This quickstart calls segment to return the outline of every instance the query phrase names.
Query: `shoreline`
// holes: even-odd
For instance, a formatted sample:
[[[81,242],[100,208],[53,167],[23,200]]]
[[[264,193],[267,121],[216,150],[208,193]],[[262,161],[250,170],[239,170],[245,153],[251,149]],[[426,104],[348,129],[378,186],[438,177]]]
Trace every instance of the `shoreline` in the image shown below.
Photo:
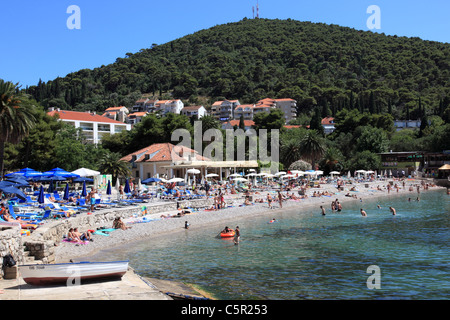
[[[327,191],[335,193],[330,196],[312,197],[300,200],[289,200],[283,201],[283,208],[279,207],[279,201],[273,201],[274,208],[270,209],[267,203],[258,203],[248,206],[237,206],[211,211],[202,210],[182,217],[158,219],[160,215],[177,214],[176,210],[152,215],[153,221],[142,223],[132,223],[134,219],[123,219],[131,229],[114,231],[108,236],[94,235],[94,241],[84,245],[77,245],[62,242],[55,247],[56,263],[68,262],[72,259],[79,261],[86,261],[104,251],[132,245],[141,241],[166,237],[178,232],[187,231],[184,227],[184,222],[188,221],[190,225],[189,232],[194,232],[203,228],[216,226],[221,230],[224,225],[248,219],[257,216],[263,216],[288,211],[292,211],[317,207],[317,214],[321,214],[319,206],[323,205],[327,214],[331,212],[330,203],[337,199],[344,207],[345,212],[345,204],[362,200],[373,200],[404,196],[409,196],[414,199],[421,195],[415,190],[408,191],[409,186],[420,184],[420,180],[407,181],[406,186],[398,191],[393,190],[389,193],[385,190],[376,190],[377,185],[381,185],[380,181],[362,183],[358,186],[359,192],[349,192],[358,196],[355,198],[346,196],[347,190],[336,193],[336,187],[332,184],[321,185],[321,188],[309,188],[307,194],[312,193],[312,189],[316,191]],[[420,189],[420,193],[442,190],[442,187],[432,186],[428,190]],[[264,197],[268,193],[264,191],[255,197]],[[234,202],[239,202],[242,198],[234,198]],[[362,186],[369,184],[368,189]]]

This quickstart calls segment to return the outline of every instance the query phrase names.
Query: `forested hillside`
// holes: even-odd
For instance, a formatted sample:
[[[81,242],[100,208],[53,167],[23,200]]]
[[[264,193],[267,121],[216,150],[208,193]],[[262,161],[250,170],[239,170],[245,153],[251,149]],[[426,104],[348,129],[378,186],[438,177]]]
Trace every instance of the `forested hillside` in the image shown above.
[[[426,41],[416,38],[389,36],[337,26],[290,20],[246,19],[239,22],[216,26],[161,45],[153,44],[137,53],[129,53],[112,64],[91,70],[86,69],[24,89],[45,107],[58,107],[62,109],[102,111],[111,106],[122,105],[129,107],[145,92],[161,97],[181,98],[188,103],[197,103],[199,97],[206,98],[206,105],[220,98],[238,99],[243,103],[253,103],[265,97],[280,98],[290,97],[298,101],[298,113],[306,113],[317,107],[331,115],[344,108],[375,113],[389,112],[396,118],[419,118],[421,114],[418,101],[419,97],[427,114],[439,115],[448,123],[450,100],[450,44]]]

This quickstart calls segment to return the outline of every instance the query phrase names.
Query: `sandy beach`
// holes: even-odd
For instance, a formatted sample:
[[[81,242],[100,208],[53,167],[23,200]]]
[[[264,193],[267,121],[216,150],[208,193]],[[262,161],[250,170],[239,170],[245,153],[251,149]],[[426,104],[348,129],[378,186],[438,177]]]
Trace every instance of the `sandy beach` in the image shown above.
[[[331,202],[337,199],[342,204],[344,212],[346,203],[364,200],[391,197],[402,197],[416,199],[423,192],[442,189],[432,185],[426,190],[421,184],[420,180],[407,179],[403,188],[401,181],[393,181],[399,186],[398,190],[394,188],[387,190],[388,181],[379,181],[355,183],[345,186],[344,190],[338,191],[335,184],[321,184],[319,188],[308,188],[306,193],[309,197],[299,200],[284,200],[281,209],[278,200],[273,201],[273,209],[270,209],[266,200],[267,190],[252,194],[254,199],[263,198],[265,202],[242,206],[245,198],[243,194],[225,196],[225,200],[230,207],[213,211],[202,210],[180,217],[163,218],[160,216],[175,216],[179,211],[172,211],[145,216],[150,221],[144,223],[136,221],[142,221],[142,217],[133,217],[123,220],[130,229],[112,231],[109,236],[93,235],[93,241],[86,244],[60,243],[55,249],[56,263],[67,262],[71,259],[75,261],[86,261],[91,256],[103,250],[146,239],[169,236],[175,232],[185,231],[184,225],[186,220],[190,224],[189,232],[194,232],[206,226],[217,226],[219,232],[226,225],[236,225],[240,220],[262,215],[271,215],[280,211],[297,210],[316,207],[318,216],[322,213],[320,208],[322,204],[327,213],[331,213]],[[314,192],[329,194],[326,196],[312,197]],[[297,190],[293,189],[289,194],[293,193],[298,196]],[[357,191],[350,191],[350,187],[355,187]],[[272,191],[271,196],[275,197],[276,193]],[[417,187],[421,188],[418,194]],[[112,228],[109,225],[103,227]]]

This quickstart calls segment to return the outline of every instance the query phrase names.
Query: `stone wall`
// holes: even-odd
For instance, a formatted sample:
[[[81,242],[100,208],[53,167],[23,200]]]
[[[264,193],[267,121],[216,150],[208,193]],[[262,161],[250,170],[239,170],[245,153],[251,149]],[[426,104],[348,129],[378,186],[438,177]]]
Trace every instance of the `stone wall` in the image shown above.
[[[19,226],[10,228],[11,227],[6,227],[0,226],[0,266],[3,266],[3,257],[9,254],[11,254],[15,260],[17,264],[21,264],[24,260],[23,247],[23,238],[21,235],[21,229]],[[3,278],[4,272],[3,268],[0,268],[0,279]]]
[[[62,219],[49,222],[39,227],[29,237],[23,237],[23,242],[28,255],[33,257],[43,263],[51,263],[55,261],[54,252],[54,245],[60,243],[70,228],[89,229],[96,229],[99,227],[111,228],[114,219],[117,217],[124,219],[135,216],[142,215],[144,212],[143,207],[145,207],[147,214],[152,214],[177,210],[177,202],[156,203],[144,203],[138,206],[132,206],[104,209],[97,211],[92,214],[85,213],[81,213],[67,219]],[[199,200],[188,200],[179,202],[179,207],[202,208],[212,206],[213,199],[201,199]]]

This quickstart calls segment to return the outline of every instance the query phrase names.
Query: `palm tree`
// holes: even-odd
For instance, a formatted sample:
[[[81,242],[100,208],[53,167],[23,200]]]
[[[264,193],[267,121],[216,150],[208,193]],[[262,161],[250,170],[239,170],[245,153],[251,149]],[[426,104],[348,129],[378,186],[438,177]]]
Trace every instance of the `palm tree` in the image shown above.
[[[98,165],[100,171],[106,174],[112,174],[112,183],[115,184],[117,178],[121,177],[119,176],[127,177],[131,176],[131,171],[129,167],[129,163],[125,161],[121,160],[122,156],[118,153],[106,153],[104,157],[100,159]]]
[[[309,130],[305,136],[300,142],[300,147],[303,160],[304,159],[311,163],[313,170],[315,167],[315,162],[320,159],[323,155],[325,151],[323,139],[318,133],[317,131],[313,130]]]
[[[18,84],[14,84],[11,82],[6,82],[0,78],[0,177],[3,177],[4,163],[4,157],[5,143],[18,143],[34,126],[36,122],[33,112],[34,106],[22,101],[22,97],[18,94],[16,92],[18,88]]]
[[[299,141],[298,141],[294,139],[290,139],[280,145],[280,160],[283,164],[285,168],[288,168],[293,162],[298,160],[301,156],[301,150]]]

